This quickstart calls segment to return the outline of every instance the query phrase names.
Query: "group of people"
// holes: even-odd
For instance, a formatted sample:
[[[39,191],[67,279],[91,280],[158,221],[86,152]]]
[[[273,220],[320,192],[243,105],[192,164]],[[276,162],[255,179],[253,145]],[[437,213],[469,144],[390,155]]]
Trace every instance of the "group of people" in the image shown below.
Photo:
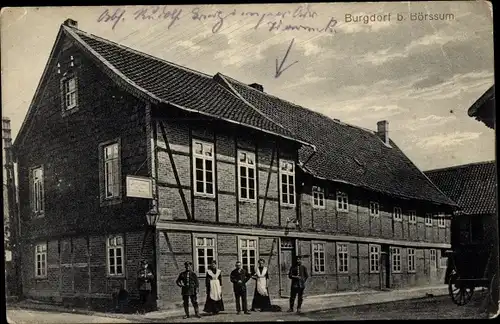
[[[251,275],[242,265],[238,260],[235,264],[235,268],[230,274],[230,280],[233,285],[233,290],[236,302],[236,310],[238,314],[251,314],[248,310],[247,295],[247,289],[246,284],[251,279],[256,280],[254,295],[250,311],[269,311],[273,309],[270,298],[268,289],[269,277],[268,269],[265,265],[264,259],[260,259],[257,267]],[[210,314],[217,314],[225,309],[222,296],[222,275],[221,270],[217,268],[217,264],[214,259],[206,273],[206,300],[203,311]],[[198,276],[193,270],[191,262],[185,262],[185,271],[181,272],[177,278],[176,283],[181,289],[185,314],[184,318],[190,318],[189,307],[190,301],[194,309],[196,317],[200,317],[199,308],[197,298],[199,287],[199,283]],[[291,291],[288,312],[293,312],[296,297],[297,299],[297,305],[296,312],[300,313],[303,300],[303,295],[308,275],[307,268],[301,264],[301,256],[297,256],[295,264],[290,268],[288,276],[291,281]],[[138,282],[141,305],[140,311],[143,313],[149,310],[149,299],[153,284],[154,276],[147,262],[143,259],[138,274]]]
[[[251,307],[251,311],[270,311],[272,307],[268,289],[269,275],[264,259],[258,260],[258,266],[252,275],[242,268],[241,262],[237,261],[235,265],[235,269],[230,273],[230,280],[233,285],[233,290],[236,302],[236,308],[237,314],[249,314],[247,300],[247,289],[246,284],[251,279],[256,280],[254,296]],[[221,270],[217,268],[217,262],[214,260],[207,271],[206,276],[206,300],[204,308],[204,312],[211,314],[217,314],[225,309],[222,296],[222,277]],[[177,278],[176,283],[181,289],[185,314],[184,318],[189,318],[189,300],[194,308],[196,318],[200,316],[197,298],[199,283],[196,273],[193,271],[191,262],[185,262],[185,271],[181,272]],[[293,312],[295,300],[298,296],[297,305],[297,313],[300,313],[303,300],[303,294],[308,276],[307,268],[301,264],[301,256],[296,258],[296,264],[290,268],[289,277],[291,280],[291,286],[290,307],[288,312]]]

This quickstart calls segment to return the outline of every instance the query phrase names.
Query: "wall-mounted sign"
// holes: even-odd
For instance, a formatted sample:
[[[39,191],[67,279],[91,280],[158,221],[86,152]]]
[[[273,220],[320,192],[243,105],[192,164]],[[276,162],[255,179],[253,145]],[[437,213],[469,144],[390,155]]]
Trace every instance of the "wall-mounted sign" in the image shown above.
[[[140,198],[153,199],[153,182],[152,178],[137,176],[132,176],[128,175],[126,178],[126,191],[127,197],[133,197]]]

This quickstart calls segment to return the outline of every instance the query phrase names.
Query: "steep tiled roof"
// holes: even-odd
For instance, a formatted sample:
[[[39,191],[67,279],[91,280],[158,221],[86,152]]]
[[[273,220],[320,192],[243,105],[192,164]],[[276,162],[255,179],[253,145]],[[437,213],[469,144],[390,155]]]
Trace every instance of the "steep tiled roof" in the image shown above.
[[[453,200],[458,204],[460,209],[457,214],[475,215],[478,214],[491,214],[496,212],[496,169],[494,160],[488,162],[476,163],[446,168],[426,171],[425,174],[444,192]]]
[[[380,192],[407,198],[421,199],[445,204],[452,203],[448,197],[438,190],[391,140],[390,147],[386,146],[375,132],[340,122],[313,111],[257,90],[231,78],[223,76],[240,95],[279,124],[295,133],[303,139],[314,144],[317,148],[317,153],[311,156],[311,151],[306,148],[302,149],[299,155],[301,161],[306,162],[309,158],[305,168],[317,177],[343,182]]]
[[[220,74],[213,77],[151,56],[84,32],[72,27],[62,26],[64,32],[70,37],[118,82],[157,103],[166,103],[178,108],[199,113],[257,129],[306,144],[301,150],[299,156],[303,169],[317,177],[348,184],[404,198],[424,200],[440,204],[455,205],[452,201],[437,188],[429,180],[404,154],[391,140],[390,147],[385,145],[373,131],[368,130],[335,121],[325,116],[267,94]]]
[[[80,44],[81,48],[89,53],[113,73],[139,92],[146,95],[158,103],[163,102],[185,110],[192,111],[231,122],[254,128],[283,137],[295,140],[299,140],[292,132],[278,125],[257,110],[244,103],[241,99],[213,80],[211,76],[179,66],[174,64],[84,32],[75,28],[63,26],[66,33]]]

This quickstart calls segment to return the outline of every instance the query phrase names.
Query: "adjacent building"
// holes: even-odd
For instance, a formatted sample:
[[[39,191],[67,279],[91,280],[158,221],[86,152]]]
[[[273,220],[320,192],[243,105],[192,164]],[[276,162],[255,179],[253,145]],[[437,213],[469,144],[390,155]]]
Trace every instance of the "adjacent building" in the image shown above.
[[[495,102],[495,86],[493,85],[468,109],[468,115],[475,118],[475,119],[484,123],[488,127],[494,129],[496,121]]]
[[[75,21],[67,20],[61,27],[28,113],[15,143],[19,174],[19,189],[23,235],[23,285],[25,294],[34,298],[105,305],[120,286],[127,289],[132,299],[136,297],[136,276],[140,258],[147,258],[155,267],[157,304],[160,309],[179,303],[179,292],[173,283],[185,261],[191,261],[202,279],[211,260],[216,260],[223,273],[224,299],[233,300],[228,276],[237,259],[252,272],[259,258],[265,259],[270,271],[270,295],[285,298],[289,293],[288,270],[297,254],[302,255],[311,275],[306,288],[309,295],[367,289],[384,289],[441,283],[444,275],[442,251],[450,248],[450,218],[456,205],[419,170],[390,138],[388,123],[382,120],[374,131],[346,124],[268,94],[260,84],[247,85],[220,73],[211,76],[174,64],[79,30]],[[152,179],[151,199],[139,198],[131,194],[130,176]],[[157,213],[159,219],[151,236],[146,216]],[[199,296],[204,296],[206,288],[202,285]]]

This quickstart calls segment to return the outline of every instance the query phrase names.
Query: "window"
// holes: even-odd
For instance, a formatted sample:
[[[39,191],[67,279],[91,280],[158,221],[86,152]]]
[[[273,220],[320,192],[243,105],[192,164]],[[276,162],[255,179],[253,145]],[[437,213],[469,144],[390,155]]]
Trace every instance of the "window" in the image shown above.
[[[445,228],[446,227],[445,216],[443,213],[439,213],[437,216],[439,217],[437,219],[438,227],[443,228]]]
[[[349,210],[348,203],[348,196],[346,193],[338,191],[337,194],[337,210],[340,211],[347,211]]]
[[[380,270],[380,264],[379,266],[380,258],[380,246],[378,245],[371,245],[369,246],[370,250],[370,255],[369,253],[370,261],[370,273],[378,273]]]
[[[198,276],[205,276],[206,273],[213,260],[215,260],[216,250],[216,237],[211,235],[194,236],[195,249],[194,263],[194,271],[197,271]]]
[[[194,140],[193,143],[194,171],[195,193],[198,194],[213,196],[214,194],[214,168],[213,145],[212,143],[208,143]]]
[[[318,186],[313,186],[312,189],[312,195],[313,203],[313,207],[317,208],[321,208],[321,209],[325,208],[325,202],[324,189]]]
[[[325,244],[323,243],[313,242],[312,245],[312,253],[313,269],[313,273],[319,274],[324,273],[325,273]]]
[[[338,243],[337,246],[337,254],[338,272],[341,273],[348,273],[349,269],[349,262],[348,245],[343,243]]]
[[[379,216],[379,203],[377,202],[370,202],[370,216]]]
[[[258,241],[257,238],[245,238],[239,237],[239,260],[242,264],[242,268],[246,269],[250,273],[254,273],[258,259],[257,252]]]
[[[62,82],[63,92],[64,108],[65,110],[69,110],[76,107],[77,105],[77,83],[76,78],[75,76],[64,79]]]
[[[415,224],[417,219],[416,216],[416,211],[409,211],[409,223]]]
[[[107,239],[108,273],[111,276],[120,276],[124,275],[124,243],[123,236],[119,235],[114,235],[116,236],[111,236]]]
[[[425,217],[425,225],[428,226],[432,226],[432,214],[428,213],[427,213]]]
[[[400,207],[394,207],[393,212],[393,217],[394,221],[402,221],[402,211]]]
[[[415,272],[415,249],[411,248],[408,248],[407,253],[408,251],[408,272]]]
[[[245,200],[256,201],[256,179],[255,154],[253,153],[240,151],[238,154],[238,163],[239,181],[239,185],[240,199]]]
[[[35,248],[35,277],[38,278],[45,278],[47,275],[47,246],[46,242],[41,244],[37,244]]]
[[[280,163],[280,172],[281,194],[281,203],[285,205],[289,205],[291,206],[295,205],[295,179],[294,166],[294,162],[282,160]]]
[[[40,166],[39,168],[32,169],[32,209],[35,214],[41,216],[44,211],[44,181],[43,170]]]
[[[395,273],[400,273],[401,271],[401,249],[398,247],[392,247],[391,250],[392,267],[392,271]]]
[[[120,196],[120,168],[119,143],[113,143],[107,145],[103,147],[104,179],[104,198],[109,199],[116,198]]]
[[[432,267],[437,267],[437,258],[436,251],[435,249],[431,249],[430,252],[430,263]]]

